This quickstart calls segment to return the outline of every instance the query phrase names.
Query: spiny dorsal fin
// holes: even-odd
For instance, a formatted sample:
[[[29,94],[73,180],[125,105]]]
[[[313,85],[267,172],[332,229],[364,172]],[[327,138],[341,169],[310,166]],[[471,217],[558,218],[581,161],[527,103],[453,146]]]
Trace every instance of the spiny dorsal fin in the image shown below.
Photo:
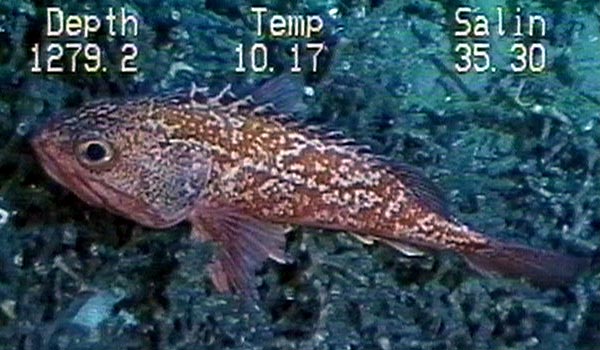
[[[263,83],[251,93],[254,103],[258,106],[271,104],[274,111],[284,114],[294,114],[305,110],[306,106],[303,102],[303,96],[304,92],[300,77],[296,77],[290,74],[284,74],[268,80]]]
[[[302,103],[303,89],[297,78],[289,74],[285,74],[269,80],[252,93],[253,102],[259,105],[271,105],[274,112],[282,113],[283,117],[288,117],[292,114],[307,107]],[[392,168],[401,178],[404,183],[421,203],[428,208],[449,219],[453,218],[447,206],[444,194],[434,182],[427,178],[422,171],[409,165],[392,161],[379,161],[372,155],[371,160],[384,163]],[[305,133],[316,134],[333,144],[341,146],[352,152],[359,153],[369,153],[371,148],[367,145],[361,145],[352,138],[345,137],[343,131],[328,131],[324,128],[312,125],[302,126],[300,122],[299,126]],[[281,121],[293,123],[292,119],[282,118]]]
[[[431,180],[419,169],[404,163],[396,162],[391,161],[389,165],[400,178],[402,182],[411,192],[422,205],[448,219],[452,219],[452,215],[449,210],[445,196],[438,186]]]

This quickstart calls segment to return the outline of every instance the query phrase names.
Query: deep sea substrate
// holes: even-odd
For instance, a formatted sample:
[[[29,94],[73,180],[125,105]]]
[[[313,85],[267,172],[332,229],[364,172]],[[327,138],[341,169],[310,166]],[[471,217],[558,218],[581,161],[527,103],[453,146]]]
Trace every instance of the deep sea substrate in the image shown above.
[[[0,267],[0,348],[13,349],[226,349],[597,349],[600,345],[600,282],[597,271],[586,274],[577,284],[561,290],[540,290],[523,282],[480,277],[453,255],[407,259],[386,246],[365,246],[343,234],[298,228],[290,234],[288,248],[296,263],[283,266],[268,261],[258,275],[259,300],[250,302],[214,292],[203,269],[215,247],[190,241],[186,224],[167,230],[149,230],[86,205],[44,176],[25,140],[29,131],[56,111],[95,98],[122,97],[172,88],[196,79],[211,84],[262,78],[259,74],[241,77],[233,71],[237,43],[267,42],[279,73],[290,67],[289,40],[255,37],[249,1],[126,1],[125,6],[140,18],[138,75],[116,74],[121,39],[111,39],[104,32],[88,39],[102,46],[110,69],[106,74],[32,75],[30,46],[43,40],[45,9],[52,1],[6,1],[0,3],[0,138]],[[454,74],[452,70],[454,39],[450,24],[459,1],[262,1],[268,8],[283,13],[336,13],[327,23],[328,32],[322,38],[333,44],[318,75],[305,77],[315,89],[303,121],[341,130],[382,154],[418,166],[445,190],[456,217],[486,234],[572,254],[592,254],[599,242],[600,215],[598,173],[600,77],[598,5],[593,1],[469,1],[489,14],[499,5],[513,11],[518,6],[548,18],[548,70],[543,74]],[[71,13],[105,13],[107,8],[124,6],[120,0],[88,2],[63,1],[58,5]],[[508,63],[511,40],[492,36],[494,62]]]

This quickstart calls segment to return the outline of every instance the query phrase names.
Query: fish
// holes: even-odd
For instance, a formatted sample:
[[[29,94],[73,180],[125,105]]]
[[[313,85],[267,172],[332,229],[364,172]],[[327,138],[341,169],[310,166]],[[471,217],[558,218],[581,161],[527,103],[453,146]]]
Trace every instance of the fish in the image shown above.
[[[410,256],[446,251],[460,254],[473,269],[487,275],[523,279],[543,287],[565,286],[573,282],[589,262],[587,258],[534,248],[489,237],[462,223],[452,214],[443,193],[435,183],[413,166],[372,153],[353,140],[307,125],[294,119],[294,115],[304,109],[302,84],[294,76],[283,75],[267,80],[244,93],[234,92],[230,84],[218,91],[194,84],[189,88],[147,96],[89,102],[75,111],[58,111],[32,136],[31,145],[41,165],[50,176],[91,206],[100,207],[150,228],[168,228],[185,221],[191,223],[191,237],[200,242],[215,242],[218,248],[207,268],[216,291],[253,295],[256,289],[253,283],[254,273],[268,258],[284,264],[291,260],[285,251],[286,233],[297,226],[348,232],[367,244],[379,242]]]

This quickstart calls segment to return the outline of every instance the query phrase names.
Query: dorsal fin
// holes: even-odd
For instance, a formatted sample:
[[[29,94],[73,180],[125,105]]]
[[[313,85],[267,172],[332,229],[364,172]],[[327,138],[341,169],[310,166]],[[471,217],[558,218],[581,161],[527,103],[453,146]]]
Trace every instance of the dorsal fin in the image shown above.
[[[307,107],[303,102],[303,87],[300,80],[300,77],[296,77],[291,74],[284,74],[268,80],[263,83],[251,93],[254,103],[259,106],[271,104],[276,112],[284,114],[292,114],[304,111]]]
[[[408,187],[411,192],[422,205],[431,210],[443,216],[448,219],[452,219],[452,215],[449,210],[445,196],[441,189],[419,169],[405,163],[395,162],[391,161],[389,165],[400,178],[403,184]]]
[[[275,112],[286,114],[290,115],[306,108],[302,101],[302,88],[298,79],[290,74],[283,74],[264,83],[252,93],[253,102],[258,105],[272,104]],[[444,194],[435,183],[428,178],[421,170],[406,164],[384,159],[382,163],[389,166],[401,177],[401,181],[409,188],[411,192],[422,205],[448,219],[452,219]],[[337,131],[329,133],[321,127],[309,126],[301,126],[306,132],[318,134],[329,141],[357,153],[369,153],[369,146],[358,144],[354,139],[345,137],[343,132]]]

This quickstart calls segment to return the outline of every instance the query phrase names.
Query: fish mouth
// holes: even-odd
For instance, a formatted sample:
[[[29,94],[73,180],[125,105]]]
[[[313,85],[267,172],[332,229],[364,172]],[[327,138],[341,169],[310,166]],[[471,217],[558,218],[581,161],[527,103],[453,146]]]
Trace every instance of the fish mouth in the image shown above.
[[[48,175],[55,181],[78,195],[83,200],[90,205],[96,207],[102,207],[106,204],[102,197],[89,186],[86,181],[77,176],[77,174],[66,162],[62,162],[52,154],[59,153],[54,151],[56,147],[48,143],[42,136],[38,134],[31,139],[31,145],[40,163]]]
[[[181,221],[187,214],[189,210],[169,216],[161,215],[152,207],[110,185],[103,184],[95,180],[78,176],[77,165],[68,161],[62,160],[57,155],[62,153],[57,145],[40,135],[36,135],[30,142],[39,161],[46,172],[51,178],[75,194],[89,205],[105,209],[114,214],[128,218],[148,227],[159,228],[169,227]]]

